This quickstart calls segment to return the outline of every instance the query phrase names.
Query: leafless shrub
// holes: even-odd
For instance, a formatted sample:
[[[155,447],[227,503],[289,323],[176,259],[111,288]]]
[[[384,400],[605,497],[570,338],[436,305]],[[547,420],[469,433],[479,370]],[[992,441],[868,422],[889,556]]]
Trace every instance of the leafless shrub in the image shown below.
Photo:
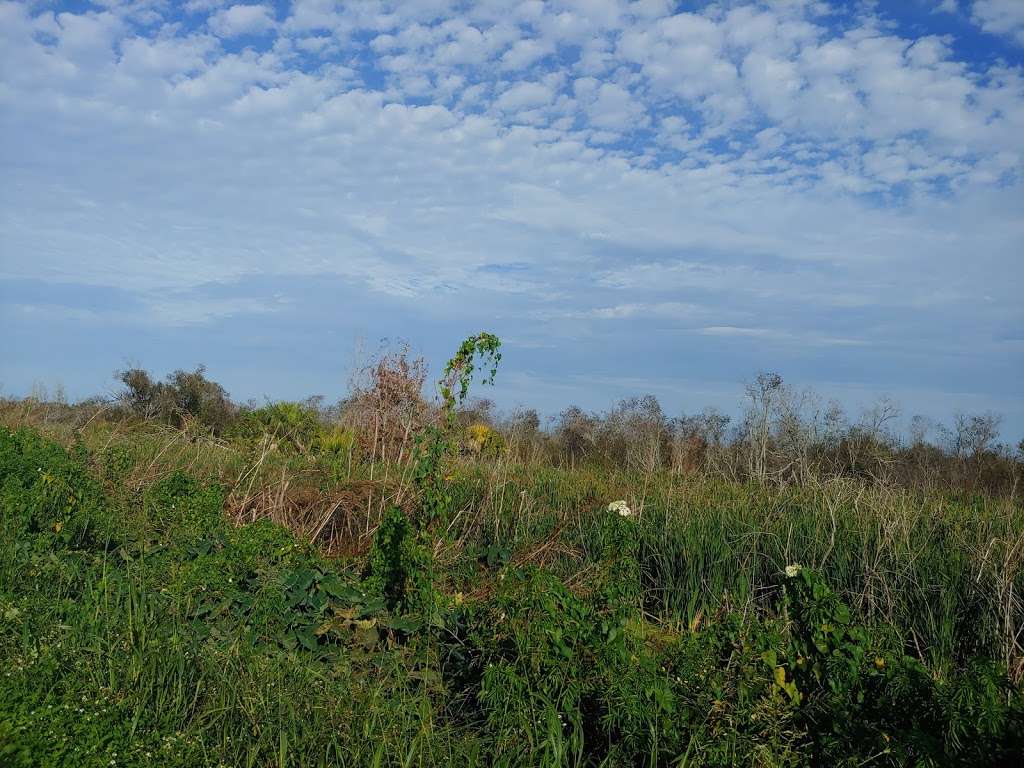
[[[561,412],[557,418],[555,428],[555,435],[562,449],[572,466],[592,453],[594,447],[598,420],[594,415],[588,414],[576,406],[570,406]]]
[[[506,438],[509,454],[518,460],[527,463],[537,462],[544,454],[549,442],[547,435],[542,432],[540,415],[533,409],[520,409],[515,411],[499,425]]]
[[[622,399],[598,424],[595,434],[596,449],[605,460],[625,468],[646,472],[661,468],[667,461],[670,454],[670,435],[667,422],[658,399],[652,395]]]
[[[409,456],[415,434],[435,416],[423,395],[423,388],[427,375],[427,366],[422,357],[412,357],[408,345],[403,344],[396,349],[381,351],[375,360],[358,371],[352,383],[350,396],[341,409],[341,422],[356,430],[363,454],[372,462],[400,461]]]
[[[670,467],[674,472],[688,475],[704,470],[715,470],[721,468],[727,428],[731,419],[714,408],[706,408],[698,415],[684,415],[672,421],[670,427],[672,437]]]
[[[963,459],[976,458],[982,454],[993,450],[999,435],[1001,417],[991,412],[980,414],[969,414],[957,413],[954,420],[954,426],[950,439],[950,450],[958,457]]]
[[[769,455],[772,427],[772,419],[783,385],[782,377],[772,372],[761,372],[744,388],[748,402],[742,425],[741,434],[747,446],[747,469],[749,476],[762,482],[766,482],[769,475]]]
[[[468,426],[472,424],[485,424],[491,426],[495,425],[495,416],[496,406],[493,400],[486,398],[473,398],[458,408],[457,415],[458,422],[463,426]]]

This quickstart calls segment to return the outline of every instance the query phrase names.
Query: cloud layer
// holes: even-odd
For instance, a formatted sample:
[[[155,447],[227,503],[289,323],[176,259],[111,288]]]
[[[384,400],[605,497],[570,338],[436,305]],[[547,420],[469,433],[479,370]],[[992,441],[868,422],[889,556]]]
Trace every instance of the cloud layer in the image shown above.
[[[520,376],[544,369],[547,380],[588,376],[604,385],[577,387],[576,399],[620,392],[607,382],[628,363],[631,381],[663,382],[682,372],[726,391],[762,364],[820,386],[859,386],[866,392],[928,391],[947,405],[964,398],[1024,416],[1016,390],[1024,370],[1022,139],[1024,134],[1023,19],[1012,0],[894,7],[813,2],[718,3],[686,12],[658,0],[446,3],[439,0],[272,4],[108,2],[70,11],[33,3],[0,3],[0,124],[5,182],[0,186],[5,322],[16,328],[16,385],[33,364],[41,312],[51,332],[104,334],[126,346],[141,332],[171,348],[200,349],[211,364],[235,348],[207,331],[233,321],[276,338],[285,331],[314,335],[328,321],[340,333],[451,336],[486,325],[518,344]],[[331,320],[329,299],[304,295],[313,286],[342,285],[347,299]],[[73,286],[60,301],[22,294],[39,284]],[[523,400],[570,400],[563,391],[538,382]],[[245,382],[243,394],[286,394]],[[152,353],[153,365],[187,364]]]

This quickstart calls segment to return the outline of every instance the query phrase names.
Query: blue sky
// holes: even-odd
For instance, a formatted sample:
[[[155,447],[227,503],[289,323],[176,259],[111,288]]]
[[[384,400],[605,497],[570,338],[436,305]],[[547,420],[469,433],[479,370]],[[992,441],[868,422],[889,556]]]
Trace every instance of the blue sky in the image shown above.
[[[164,372],[201,363],[238,398],[340,397],[359,348],[374,349],[382,337],[406,338],[436,364],[469,332],[490,329],[506,341],[496,398],[502,406],[530,405],[551,413],[571,403],[599,409],[624,396],[651,392],[672,415],[710,405],[734,411],[745,381],[764,368],[845,404],[852,415],[884,394],[900,401],[905,415],[993,410],[1004,414],[1004,438],[1024,436],[1024,181],[1024,3],[1019,0],[675,3],[649,0],[327,2],[323,0],[250,4],[108,0],[94,3],[0,2],[0,385],[7,394],[26,393],[35,381],[63,385],[73,398],[113,390],[112,371],[131,363]]]

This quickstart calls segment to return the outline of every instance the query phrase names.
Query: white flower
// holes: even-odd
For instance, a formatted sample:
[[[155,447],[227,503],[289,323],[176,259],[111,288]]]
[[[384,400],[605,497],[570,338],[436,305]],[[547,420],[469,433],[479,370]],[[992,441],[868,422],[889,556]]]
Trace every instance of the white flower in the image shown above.
[[[620,500],[609,503],[607,511],[616,513],[623,517],[631,517],[633,514],[632,510],[629,508],[625,500]]]
[[[794,578],[801,572],[802,566],[798,564],[794,564],[786,566],[785,571],[787,578]]]

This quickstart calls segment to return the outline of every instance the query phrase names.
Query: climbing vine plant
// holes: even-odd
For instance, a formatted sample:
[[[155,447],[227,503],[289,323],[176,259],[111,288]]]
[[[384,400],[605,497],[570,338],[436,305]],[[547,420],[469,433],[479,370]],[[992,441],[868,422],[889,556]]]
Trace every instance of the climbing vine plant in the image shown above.
[[[466,400],[476,367],[481,365],[486,371],[482,384],[492,384],[501,358],[500,347],[501,343],[497,336],[486,332],[482,332],[464,339],[455,355],[447,362],[438,385],[442,400],[441,425],[430,426],[417,437],[417,449],[413,480],[420,494],[418,526],[424,529],[436,523],[444,523],[450,510],[451,500],[444,479],[445,466],[455,451],[457,443],[454,436],[458,407]]]
[[[385,595],[391,608],[401,610],[415,609],[429,615],[436,613],[436,596],[433,590],[432,531],[444,528],[451,510],[452,498],[445,479],[445,471],[456,450],[457,409],[466,400],[475,372],[483,370],[482,384],[493,384],[501,356],[499,338],[491,333],[483,332],[464,339],[456,353],[447,363],[438,384],[442,410],[439,424],[429,426],[417,435],[412,480],[418,492],[418,509],[410,522],[398,507],[392,507],[378,528],[370,558],[371,578]]]

